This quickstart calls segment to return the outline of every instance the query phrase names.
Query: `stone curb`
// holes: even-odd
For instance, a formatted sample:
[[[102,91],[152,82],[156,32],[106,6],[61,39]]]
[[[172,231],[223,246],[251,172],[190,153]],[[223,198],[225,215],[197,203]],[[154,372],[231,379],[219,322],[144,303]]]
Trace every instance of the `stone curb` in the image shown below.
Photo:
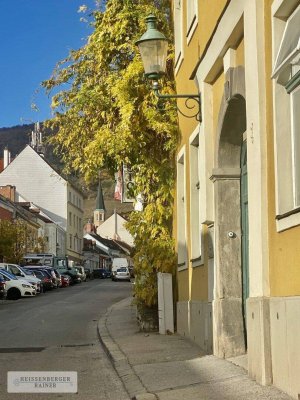
[[[132,400],[154,400],[158,398],[155,395],[147,392],[147,391],[129,363],[127,358],[115,341],[113,339],[107,327],[107,320],[109,316],[115,307],[119,304],[125,300],[123,300],[108,308],[104,316],[99,319],[98,323],[97,328],[99,340],[103,346],[104,349],[112,364],[123,384],[128,394]]]

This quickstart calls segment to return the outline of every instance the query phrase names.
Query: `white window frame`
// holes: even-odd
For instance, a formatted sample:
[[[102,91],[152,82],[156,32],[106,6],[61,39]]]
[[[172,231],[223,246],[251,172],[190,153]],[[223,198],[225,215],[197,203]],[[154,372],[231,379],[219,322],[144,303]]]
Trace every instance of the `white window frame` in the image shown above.
[[[177,224],[177,244],[178,266],[178,271],[184,270],[188,268],[187,245],[187,219],[186,196],[186,149],[184,145],[178,154],[177,159]],[[182,242],[182,246],[178,245]]]
[[[187,26],[187,31],[186,35],[188,45],[191,40],[198,24],[198,0],[187,0],[186,2],[186,6]]]
[[[300,186],[299,182],[297,185],[297,175],[296,170],[300,168],[300,160],[299,158],[300,154],[296,154],[295,144],[296,140],[296,135],[300,136],[300,128],[298,132],[295,132],[295,126],[294,122],[295,116],[293,112],[294,106],[294,95],[296,92],[300,92],[300,83],[290,94],[291,116],[291,128],[292,136],[291,134],[292,144],[292,157],[293,163],[292,161],[293,167],[293,190],[294,208],[296,208],[300,207],[300,199],[298,205],[296,199],[300,197]],[[298,172],[298,176],[300,177],[300,172]]]
[[[272,7],[273,63],[273,84],[274,94],[273,98],[274,104],[274,132],[275,138],[274,142],[275,150],[276,218],[277,231],[280,232],[295,226],[300,225],[300,206],[295,203],[296,195],[295,170],[296,166],[295,157],[295,138],[293,110],[293,94],[300,87],[298,86],[287,92],[287,85],[291,77],[291,62],[297,55],[299,44],[295,43],[295,49],[291,48],[285,57],[282,57],[285,51],[284,46],[290,44],[286,39],[285,35],[290,34],[288,30],[288,26],[293,30],[293,25],[289,25],[293,20],[294,15],[299,11],[299,0],[274,0]],[[289,122],[287,124],[286,113],[290,114]],[[286,59],[281,62],[282,58]]]
[[[176,76],[184,59],[183,26],[183,0],[174,0],[173,4],[174,26],[174,32],[175,54],[175,62],[174,64],[175,74]]]
[[[203,258],[202,247],[202,225],[200,222],[200,159],[199,136],[199,128],[198,126],[190,137],[189,141],[190,149],[189,147],[190,153],[189,161],[190,167],[190,221],[191,255],[191,259],[192,267],[197,267],[204,264]]]

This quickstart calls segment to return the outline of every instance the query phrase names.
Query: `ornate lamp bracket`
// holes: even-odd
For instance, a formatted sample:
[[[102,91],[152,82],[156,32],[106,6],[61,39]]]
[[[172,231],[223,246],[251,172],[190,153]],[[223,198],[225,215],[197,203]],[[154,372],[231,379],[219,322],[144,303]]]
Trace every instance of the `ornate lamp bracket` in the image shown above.
[[[179,113],[185,117],[190,118],[195,118],[198,122],[202,122],[201,107],[201,98],[200,94],[181,94],[177,95],[161,94],[159,90],[160,89],[159,84],[156,80],[152,84],[152,88],[154,93],[159,100],[163,100],[172,99],[185,99],[185,107],[189,110],[191,110],[191,114],[186,114],[180,109],[179,109],[178,105],[176,106]],[[163,109],[163,104],[159,101],[158,106],[159,109]]]

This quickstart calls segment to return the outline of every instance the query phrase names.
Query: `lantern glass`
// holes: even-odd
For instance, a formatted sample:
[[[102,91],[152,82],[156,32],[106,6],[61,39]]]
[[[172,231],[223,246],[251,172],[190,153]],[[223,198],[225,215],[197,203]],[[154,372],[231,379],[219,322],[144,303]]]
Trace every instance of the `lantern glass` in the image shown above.
[[[155,40],[151,40],[143,41],[138,44],[142,59],[144,65],[145,75],[150,78],[156,79],[164,74],[166,69],[166,63],[168,47],[168,42],[165,40],[157,39]]]

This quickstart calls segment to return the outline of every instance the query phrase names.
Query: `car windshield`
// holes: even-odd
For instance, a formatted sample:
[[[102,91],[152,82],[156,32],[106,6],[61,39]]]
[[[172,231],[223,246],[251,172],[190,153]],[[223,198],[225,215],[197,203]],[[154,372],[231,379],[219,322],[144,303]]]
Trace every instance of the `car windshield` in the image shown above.
[[[35,275],[32,273],[34,272],[28,269],[27,270],[21,267],[19,267],[22,272],[26,275]]]
[[[0,273],[5,276],[8,277],[13,280],[17,280],[16,276],[10,273],[5,270],[6,271],[2,270],[1,269]]]
[[[39,271],[33,271],[35,272],[31,271],[32,273],[39,277],[43,277],[44,276],[43,272]]]

